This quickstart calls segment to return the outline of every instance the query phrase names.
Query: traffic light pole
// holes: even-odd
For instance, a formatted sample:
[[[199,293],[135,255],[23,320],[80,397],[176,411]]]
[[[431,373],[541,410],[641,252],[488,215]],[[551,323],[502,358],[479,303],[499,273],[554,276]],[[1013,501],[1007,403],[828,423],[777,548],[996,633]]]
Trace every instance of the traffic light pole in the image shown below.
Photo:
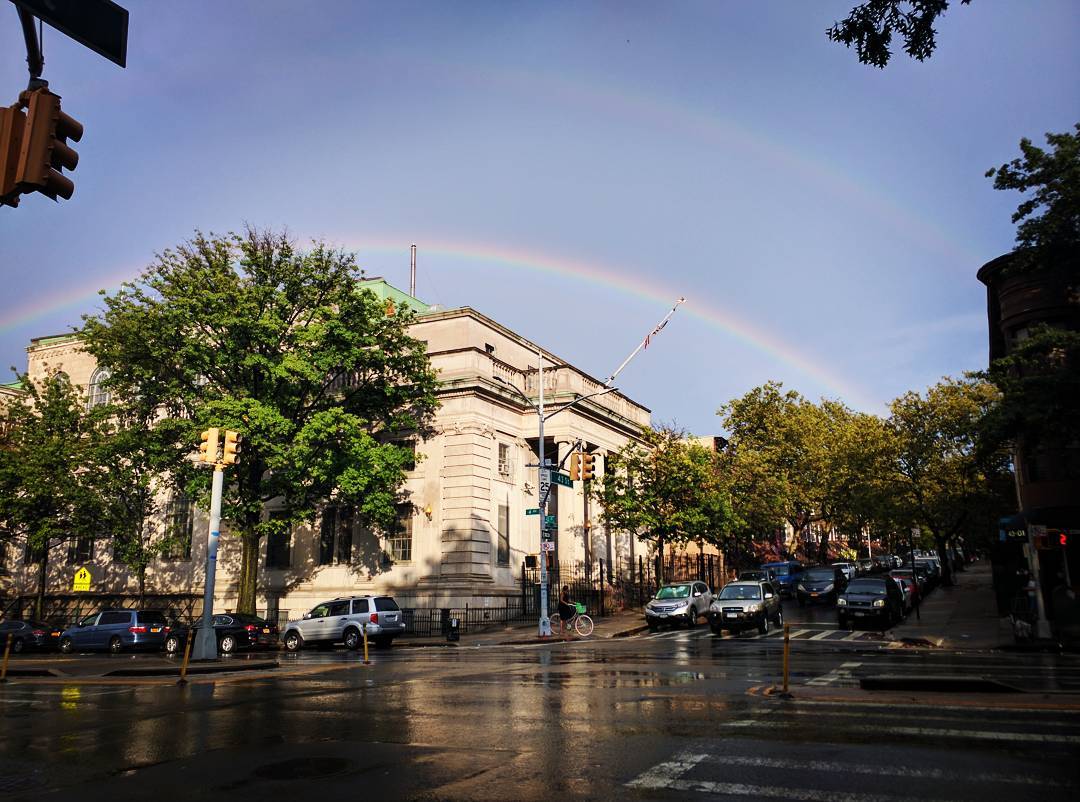
[[[540,611],[538,633],[541,638],[553,635],[548,614],[548,602],[547,561],[549,552],[544,549],[546,527],[545,522],[546,518],[547,498],[550,493],[551,477],[545,458],[545,442],[544,425],[545,421],[544,404],[543,357],[542,350],[538,346],[538,380],[539,386],[538,421],[538,479],[540,535]],[[547,483],[543,480],[547,477]]]
[[[202,619],[202,624],[198,632],[192,659],[197,660],[211,660],[217,658],[217,646],[216,635],[213,625],[213,608],[217,555],[220,538],[220,522],[224,472],[222,464],[215,464],[213,478],[207,548],[206,572]]]

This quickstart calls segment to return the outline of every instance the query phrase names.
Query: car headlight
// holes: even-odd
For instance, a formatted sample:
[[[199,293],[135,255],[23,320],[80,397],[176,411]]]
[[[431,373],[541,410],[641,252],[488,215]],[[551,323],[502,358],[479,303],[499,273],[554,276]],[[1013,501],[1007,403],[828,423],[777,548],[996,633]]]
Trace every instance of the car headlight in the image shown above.
[[[847,605],[847,601],[844,597],[839,597],[837,600],[837,605],[840,606],[845,606]]]
[[[834,588],[834,584],[829,583],[822,591],[822,592],[826,593],[831,592]]]
[[[805,593],[806,589],[805,586],[801,583],[799,583],[797,587],[799,591],[804,591]]]
[[[885,599],[877,599],[873,601],[872,606],[878,608],[884,607],[886,603]]]
[[[763,609],[763,605],[759,603],[750,605],[746,608],[746,612],[754,613],[759,612]]]

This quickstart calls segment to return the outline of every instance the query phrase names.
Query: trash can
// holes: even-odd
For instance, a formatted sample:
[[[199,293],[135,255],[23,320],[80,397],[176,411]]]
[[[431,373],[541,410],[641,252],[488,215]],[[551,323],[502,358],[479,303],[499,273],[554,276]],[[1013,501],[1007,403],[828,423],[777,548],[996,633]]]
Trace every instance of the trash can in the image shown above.
[[[454,617],[449,619],[449,624],[447,630],[447,634],[446,638],[448,642],[455,642],[459,641],[460,633],[460,622],[458,618]]]

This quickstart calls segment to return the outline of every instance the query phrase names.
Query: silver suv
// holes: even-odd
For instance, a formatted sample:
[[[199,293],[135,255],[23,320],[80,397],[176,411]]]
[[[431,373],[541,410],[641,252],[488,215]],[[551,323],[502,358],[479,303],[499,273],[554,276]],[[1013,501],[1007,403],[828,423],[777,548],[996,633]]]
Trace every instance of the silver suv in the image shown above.
[[[663,623],[679,624],[684,623],[691,627],[695,626],[699,617],[706,615],[712,596],[707,585],[702,581],[672,583],[660,588],[653,599],[646,605],[645,612],[646,623],[651,630],[655,630]]]
[[[339,598],[319,604],[299,620],[290,621],[286,624],[282,638],[286,651],[297,652],[307,644],[316,643],[328,644],[343,643],[349,650],[362,647],[364,628],[376,647],[385,648],[390,646],[393,638],[404,633],[405,628],[402,614],[394,599],[388,596],[365,595]]]
[[[725,629],[734,633],[756,626],[760,634],[768,634],[770,622],[774,622],[778,627],[784,623],[779,591],[769,581],[739,581],[727,584],[713,600],[708,612],[709,623],[714,633],[719,634]]]

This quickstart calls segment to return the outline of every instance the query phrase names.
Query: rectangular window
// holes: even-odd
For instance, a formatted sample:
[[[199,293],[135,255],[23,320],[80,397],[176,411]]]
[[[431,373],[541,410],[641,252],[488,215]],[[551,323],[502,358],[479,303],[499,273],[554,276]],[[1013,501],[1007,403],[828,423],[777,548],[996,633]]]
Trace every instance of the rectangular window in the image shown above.
[[[319,565],[329,565],[337,563],[349,563],[351,559],[352,545],[352,509],[346,506],[336,505],[329,505],[324,509],[320,528]]]
[[[266,567],[272,569],[288,569],[291,564],[291,542],[292,536],[291,527],[267,535],[267,550]],[[270,520],[281,520],[289,518],[287,512],[271,512],[269,516]]]
[[[191,556],[194,521],[194,501],[184,493],[177,493],[172,496],[166,508],[165,520],[166,524],[165,536],[170,541],[164,556],[169,559],[180,560],[190,560]]]
[[[390,558],[396,562],[412,562],[412,533],[413,529],[412,520],[413,510],[411,504],[398,505],[398,519],[394,533],[387,540],[387,548]]]
[[[334,540],[336,525],[337,506],[327,506],[323,512],[320,530],[319,565],[332,565],[334,553]]]
[[[75,541],[69,544],[68,551],[68,562],[83,562],[90,561],[93,556],[93,539],[90,537],[77,537]]]
[[[498,540],[497,557],[499,565],[509,565],[510,559],[509,513],[509,509],[508,505],[499,505],[498,510],[498,524],[497,528],[498,536]]]
[[[40,562],[42,557],[44,556],[43,549],[37,548],[38,549],[32,548],[31,544],[28,541],[24,548],[23,561],[24,565],[32,565]]]
[[[508,444],[498,443],[498,473],[503,476],[509,476],[512,471],[509,454],[510,448]]]
[[[352,614],[365,614],[369,612],[369,608],[367,599],[354,599],[352,602]]]

